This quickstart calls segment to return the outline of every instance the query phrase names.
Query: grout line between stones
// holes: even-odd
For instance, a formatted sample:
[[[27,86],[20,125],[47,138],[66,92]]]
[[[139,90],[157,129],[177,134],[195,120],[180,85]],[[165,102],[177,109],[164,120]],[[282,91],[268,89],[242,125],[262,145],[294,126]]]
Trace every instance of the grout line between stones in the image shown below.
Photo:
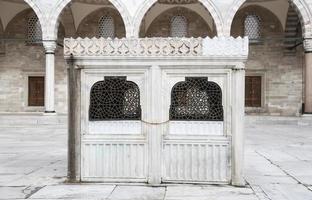
[[[109,200],[113,193],[117,187],[117,185],[115,185],[113,189],[110,193],[105,199],[105,200]]]
[[[308,191],[312,192],[312,191],[307,185],[303,183],[294,176],[289,173],[280,166],[281,165],[276,164],[271,160],[264,155],[257,151],[255,151],[256,153],[268,161],[273,165],[280,169],[281,171],[291,178],[297,182],[297,184],[304,186]]]

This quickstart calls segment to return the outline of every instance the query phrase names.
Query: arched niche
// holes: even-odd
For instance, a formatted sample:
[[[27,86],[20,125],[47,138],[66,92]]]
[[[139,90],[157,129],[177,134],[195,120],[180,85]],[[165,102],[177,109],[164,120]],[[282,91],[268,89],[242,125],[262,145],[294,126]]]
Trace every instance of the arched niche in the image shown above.
[[[96,9],[98,10],[94,11],[85,17],[79,25],[77,29],[77,36],[82,37],[97,37],[99,34],[99,22],[102,16],[110,16],[114,19],[115,31],[115,37],[120,38],[124,37],[126,36],[126,32],[124,23],[122,18],[118,11],[116,9],[109,7],[103,7],[105,8]]]
[[[22,39],[27,39],[28,31],[28,25],[29,19],[37,15],[35,13],[32,9],[28,8],[30,9],[26,9],[16,15],[8,24],[5,31],[5,35],[7,38]]]
[[[279,36],[283,35],[283,27],[281,22],[274,13],[273,13],[269,10],[261,6],[257,5],[252,5],[241,8],[238,12],[237,12],[234,18],[233,22],[231,26],[231,36],[236,37],[240,36],[244,36],[244,28],[245,30],[244,24],[245,20],[248,15],[257,15],[260,19],[260,34],[262,38],[269,37]]]
[[[207,36],[212,37],[217,35],[217,32],[214,20],[209,12],[200,2],[188,4],[165,4],[156,2],[145,14],[144,17],[140,23],[140,30],[139,37],[170,37],[170,23],[173,16],[182,15],[186,18],[188,27],[188,37],[205,37]]]
[[[302,28],[303,37],[308,35],[312,35],[310,30],[312,18],[312,13],[308,11],[310,10],[310,9],[304,0],[290,0],[288,1],[284,0],[284,2],[282,1],[278,1],[270,2],[276,4],[280,3],[284,3],[285,5],[292,6],[295,10],[299,17],[299,18]],[[231,33],[231,29],[233,22],[235,16],[243,6],[247,3],[252,3],[252,1],[246,0],[236,0],[232,3],[224,22],[224,33],[227,35]],[[280,11],[284,9],[285,12],[287,12],[286,8],[276,5],[276,10]],[[270,7],[271,6],[267,7],[272,10],[272,6]]]
[[[212,21],[210,26],[208,23],[203,17],[191,9],[186,7],[181,6],[178,6],[167,9],[154,18],[150,24],[146,27],[146,23],[142,22],[140,30],[140,37],[170,37],[170,31],[172,18],[179,15],[185,17],[187,24],[187,37],[207,37],[207,36],[211,37],[216,36],[216,31],[214,23]],[[145,16],[148,17],[149,15]],[[149,16],[152,17],[154,16]]]
[[[55,37],[57,31],[60,18],[65,10],[70,8],[75,4],[77,3],[82,5],[82,7],[84,6],[88,7],[88,5],[95,6],[99,8],[103,8],[102,1],[98,1],[78,0],[62,0],[57,3],[55,7],[55,11],[53,15],[51,15],[50,20],[51,21],[48,27],[47,28],[47,32],[45,37],[49,37],[51,38]],[[132,25],[132,23],[129,12],[126,6],[123,2],[122,0],[112,0],[114,1],[106,0],[102,0],[110,3],[112,8],[116,9],[121,17],[124,24],[126,30],[126,34],[124,35],[131,35]],[[75,23],[77,22],[74,18],[74,24],[76,29],[79,29],[79,25]],[[75,14],[72,10],[72,14],[75,19]],[[89,9],[83,9],[85,11]],[[73,36],[73,37],[77,36],[77,34]]]

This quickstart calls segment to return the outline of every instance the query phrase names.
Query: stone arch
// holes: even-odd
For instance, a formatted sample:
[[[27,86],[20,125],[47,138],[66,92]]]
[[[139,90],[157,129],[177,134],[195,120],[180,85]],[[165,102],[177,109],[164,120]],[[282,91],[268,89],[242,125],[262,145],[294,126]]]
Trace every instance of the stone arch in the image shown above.
[[[138,37],[139,36],[141,23],[144,18],[145,15],[148,11],[154,4],[158,2],[158,0],[146,0],[138,10],[135,15],[133,22],[134,27],[133,30],[132,36]],[[221,15],[219,11],[216,6],[215,6],[211,0],[197,0],[208,10],[212,17],[216,27],[216,31],[218,36],[222,36],[223,34],[223,23]]]
[[[76,33],[78,37],[89,37],[89,38],[98,36],[98,26],[99,21],[102,16],[109,15],[113,17],[115,25],[115,36],[118,38],[122,38],[126,36],[125,24],[124,23],[120,14],[116,9],[108,7],[102,7],[88,14],[80,23],[77,28],[77,32]]]
[[[38,5],[34,2],[36,1],[30,0],[23,0],[27,3],[37,16],[42,28],[42,32],[43,31],[43,27],[44,23],[43,23],[45,19],[45,16]]]
[[[59,2],[58,2],[53,10],[53,14],[49,17],[49,23],[47,23],[47,26],[44,31],[44,37],[50,38],[51,39],[55,39],[57,33],[59,21],[59,18],[63,10],[68,4],[72,3],[72,0],[59,0]],[[126,30],[126,34],[128,37],[131,32],[131,28],[132,26],[129,12],[126,6],[122,1],[123,0],[110,0],[110,1],[120,14],[121,15],[125,25]]]
[[[290,4],[295,8],[300,19],[302,26],[303,31],[302,29],[303,34],[306,38],[307,35],[312,35],[312,30],[311,24],[312,14],[307,3],[303,0],[290,0]],[[227,12],[228,14],[225,19],[227,20],[224,23],[225,30],[224,35],[229,36],[231,32],[231,25],[236,14],[244,3],[248,1],[246,0],[235,0],[235,1]]]
[[[28,21],[28,19],[36,14],[33,9],[29,8],[27,8],[20,12],[15,15],[10,21],[6,27],[6,28],[4,31],[5,37],[12,37],[20,39],[27,39]],[[42,31],[42,27],[41,25],[41,29]],[[38,20],[40,21],[39,17]]]
[[[246,13],[251,14],[255,14],[260,17],[261,21],[261,25],[260,26],[261,28],[260,33],[261,37],[265,37],[269,35],[277,35],[284,34],[282,23],[278,17],[272,12],[266,8],[259,5],[249,5],[245,7],[240,9],[236,14],[233,19],[231,26],[231,36],[236,37],[240,36],[243,37],[244,35],[244,20],[246,16]]]

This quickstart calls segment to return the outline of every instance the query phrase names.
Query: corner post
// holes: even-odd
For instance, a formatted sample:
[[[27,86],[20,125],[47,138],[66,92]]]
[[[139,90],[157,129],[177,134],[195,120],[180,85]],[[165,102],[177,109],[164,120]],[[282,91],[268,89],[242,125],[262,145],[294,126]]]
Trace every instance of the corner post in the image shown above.
[[[243,176],[244,160],[244,120],[245,110],[244,112],[245,106],[245,67],[243,63],[238,65],[233,69],[232,84],[232,185],[237,186],[245,186],[245,181]]]
[[[79,182],[80,180],[80,142],[81,128],[80,124],[81,124],[80,120],[81,120],[80,114],[81,106],[81,91],[80,89],[81,85],[80,81],[81,71],[74,63],[74,59],[72,55],[67,61],[68,65],[68,181],[73,182]]]

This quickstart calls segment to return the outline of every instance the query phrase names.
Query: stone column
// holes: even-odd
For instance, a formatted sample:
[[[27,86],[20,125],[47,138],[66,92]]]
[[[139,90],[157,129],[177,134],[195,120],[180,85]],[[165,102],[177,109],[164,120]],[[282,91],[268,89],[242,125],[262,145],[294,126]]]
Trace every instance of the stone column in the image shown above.
[[[44,40],[43,45],[45,49],[46,58],[45,75],[45,113],[55,113],[55,101],[54,103],[55,97],[54,93],[55,77],[55,56],[56,42],[54,41],[45,41]]]
[[[81,70],[79,67],[75,66],[73,56],[67,60],[68,68],[68,181],[72,182],[76,182],[80,180],[80,150],[81,146],[80,142],[81,130],[80,128],[81,124],[81,103],[80,105],[81,98],[81,94],[80,90],[81,86],[80,78],[81,74]]]
[[[245,104],[245,70],[244,63],[236,66],[233,70],[232,87],[232,185],[239,186],[245,186],[245,181],[243,176],[244,160],[244,126]]]
[[[304,112],[307,113],[311,113],[312,115],[312,38],[310,39],[304,39],[305,58],[305,95],[304,104],[305,104],[304,108]]]

